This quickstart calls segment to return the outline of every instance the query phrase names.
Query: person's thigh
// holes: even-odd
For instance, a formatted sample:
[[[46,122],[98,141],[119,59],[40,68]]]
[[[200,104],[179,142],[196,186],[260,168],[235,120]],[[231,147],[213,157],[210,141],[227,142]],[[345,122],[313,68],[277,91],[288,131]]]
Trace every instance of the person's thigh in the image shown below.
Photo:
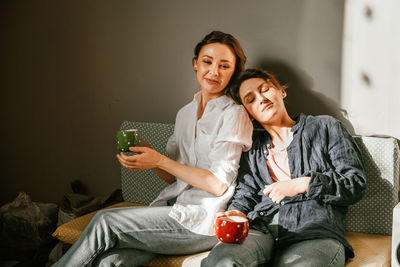
[[[218,241],[215,236],[211,236],[195,234],[184,227],[174,219],[169,216],[170,207],[148,207],[150,208],[136,209],[131,215],[127,225],[123,225],[122,231],[118,235],[119,239],[119,243],[118,247],[122,248],[126,247],[130,248],[134,248],[160,254],[189,254],[206,250],[211,249]],[[113,220],[122,221],[126,215],[123,213],[119,216],[117,211],[113,216]]]
[[[296,243],[284,248],[277,249],[273,266],[276,267],[323,267],[327,266],[332,267],[343,267],[345,264],[345,250],[343,244],[334,239],[313,239],[311,240],[307,240]]]
[[[240,266],[247,267],[258,266],[264,264],[270,260],[274,245],[273,237],[268,233],[264,233],[254,230],[250,230],[248,236],[244,242],[240,244],[228,243],[218,243],[211,251],[207,258],[203,259],[201,263],[201,267],[225,267]]]
[[[104,214],[100,220],[110,225],[118,240],[115,248],[133,248],[159,254],[188,254],[206,250],[212,248],[218,241],[215,236],[209,236],[196,234],[183,227],[182,225],[168,215],[170,211],[171,207],[146,207],[128,210],[124,209],[117,209]]]
[[[113,266],[118,267],[125,267],[140,266],[148,262],[149,262],[157,256],[157,254],[140,250],[133,249],[127,248],[123,248],[119,249],[112,249],[101,254],[97,257],[93,263],[92,267],[109,267]]]

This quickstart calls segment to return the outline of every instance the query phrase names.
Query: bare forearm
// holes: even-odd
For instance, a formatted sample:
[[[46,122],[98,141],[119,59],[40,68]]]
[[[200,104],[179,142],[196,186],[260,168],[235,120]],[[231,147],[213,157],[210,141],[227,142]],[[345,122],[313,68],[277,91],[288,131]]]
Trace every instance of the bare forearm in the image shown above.
[[[174,176],[179,178],[189,184],[197,188],[201,189],[210,193],[216,196],[221,196],[227,190],[228,186],[222,182],[213,174],[209,171],[204,169],[187,166],[179,163],[164,156],[158,163],[157,166],[160,169]]]
[[[175,176],[171,175],[171,174],[159,168],[152,168],[153,172],[166,182],[169,184],[171,184],[175,182],[176,181]]]
[[[298,194],[300,193],[304,193],[308,191],[309,181],[310,181],[310,177],[299,177],[292,180],[296,183],[296,189]]]
[[[171,183],[175,181],[174,177],[176,177],[195,187],[208,192],[216,196],[220,196],[227,190],[228,186],[222,182],[214,175],[210,171],[181,164],[163,155],[148,147],[131,147],[130,151],[138,153],[136,155],[128,156],[123,153],[117,154],[117,158],[123,166],[133,171],[151,169],[153,169],[157,175],[168,183]]]

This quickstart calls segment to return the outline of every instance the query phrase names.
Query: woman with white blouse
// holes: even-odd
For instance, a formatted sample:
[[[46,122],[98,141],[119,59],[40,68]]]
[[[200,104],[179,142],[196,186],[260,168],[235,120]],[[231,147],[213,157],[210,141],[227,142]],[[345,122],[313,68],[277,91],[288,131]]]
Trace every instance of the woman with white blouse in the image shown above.
[[[239,43],[232,35],[217,31],[213,31],[197,44],[194,51],[193,66],[202,91],[196,93],[193,100],[178,111],[174,132],[167,143],[167,157],[148,147],[131,147],[130,151],[138,153],[133,156],[128,156],[123,153],[117,155],[119,162],[125,167],[133,171],[151,169],[161,178],[169,184],[148,207],[117,208],[98,212],[76,242],[54,266],[138,266],[146,263],[159,254],[189,254],[211,249],[218,241],[215,236],[213,225],[216,213],[224,210],[234,191],[241,153],[248,150],[251,146],[252,125],[244,108],[234,103],[226,94],[231,84],[244,69],[246,58]]]

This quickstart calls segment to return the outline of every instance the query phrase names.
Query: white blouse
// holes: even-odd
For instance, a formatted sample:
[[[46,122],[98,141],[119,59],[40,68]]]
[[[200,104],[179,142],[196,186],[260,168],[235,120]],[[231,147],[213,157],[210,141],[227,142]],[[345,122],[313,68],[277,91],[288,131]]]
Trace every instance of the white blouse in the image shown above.
[[[214,235],[214,217],[217,212],[225,210],[227,203],[232,196],[234,192],[241,153],[250,149],[252,142],[252,124],[243,106],[235,104],[231,99],[224,95],[208,102],[201,119],[197,120],[197,112],[201,97],[201,92],[194,95],[193,101],[186,105],[178,111],[175,124],[174,133],[169,139],[166,149],[169,157],[185,165],[208,170],[228,186],[228,190],[221,196],[217,197],[207,192],[192,186],[177,178],[174,183],[166,187],[150,205],[155,206],[167,206],[167,200],[177,197],[169,216],[175,219],[186,228],[195,233],[206,235]]]

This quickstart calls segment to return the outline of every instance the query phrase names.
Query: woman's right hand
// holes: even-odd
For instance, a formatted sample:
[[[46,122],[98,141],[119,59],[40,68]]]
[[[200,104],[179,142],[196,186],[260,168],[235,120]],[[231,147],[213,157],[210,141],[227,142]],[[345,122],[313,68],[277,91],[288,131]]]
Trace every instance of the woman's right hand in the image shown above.
[[[241,216],[246,217],[246,215],[242,212],[239,210],[228,210],[230,211],[219,212],[216,214],[216,218],[223,216]]]

